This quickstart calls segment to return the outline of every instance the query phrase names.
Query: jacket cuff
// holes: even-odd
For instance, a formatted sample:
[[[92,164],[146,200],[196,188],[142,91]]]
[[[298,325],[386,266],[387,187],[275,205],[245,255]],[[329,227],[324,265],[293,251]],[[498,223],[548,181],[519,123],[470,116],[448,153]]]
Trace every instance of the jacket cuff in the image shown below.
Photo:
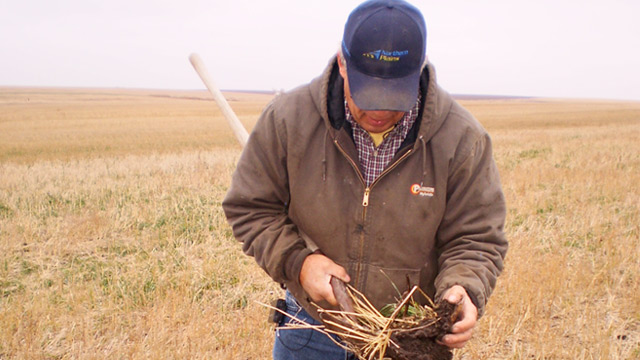
[[[284,266],[284,271],[286,280],[292,282],[299,283],[299,277],[302,265],[307,256],[311,254],[312,250],[308,248],[300,248],[295,250],[290,253],[285,261]]]

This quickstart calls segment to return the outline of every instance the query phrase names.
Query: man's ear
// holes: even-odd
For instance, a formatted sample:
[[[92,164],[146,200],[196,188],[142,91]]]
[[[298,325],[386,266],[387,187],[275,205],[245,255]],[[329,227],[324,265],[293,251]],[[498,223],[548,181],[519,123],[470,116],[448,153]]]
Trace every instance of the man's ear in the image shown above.
[[[345,81],[347,78],[347,72],[346,65],[341,57],[340,53],[338,51],[337,56],[337,60],[340,74]]]

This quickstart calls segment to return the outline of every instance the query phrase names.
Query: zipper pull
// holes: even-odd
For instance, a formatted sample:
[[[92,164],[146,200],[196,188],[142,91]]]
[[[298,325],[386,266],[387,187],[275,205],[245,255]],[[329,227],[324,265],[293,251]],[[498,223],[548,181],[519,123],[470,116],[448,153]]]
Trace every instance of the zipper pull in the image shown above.
[[[367,207],[369,203],[369,199],[370,189],[368,186],[365,190],[362,205],[365,207]]]

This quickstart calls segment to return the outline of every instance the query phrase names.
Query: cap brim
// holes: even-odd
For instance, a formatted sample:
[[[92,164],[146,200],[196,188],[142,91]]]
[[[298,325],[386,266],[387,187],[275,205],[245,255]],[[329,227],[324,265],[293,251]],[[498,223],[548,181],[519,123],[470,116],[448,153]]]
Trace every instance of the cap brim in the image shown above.
[[[374,77],[363,74],[352,67],[347,67],[347,73],[351,95],[356,105],[363,110],[380,110],[408,112],[412,109],[417,100],[419,88],[420,71],[405,77],[391,79]]]

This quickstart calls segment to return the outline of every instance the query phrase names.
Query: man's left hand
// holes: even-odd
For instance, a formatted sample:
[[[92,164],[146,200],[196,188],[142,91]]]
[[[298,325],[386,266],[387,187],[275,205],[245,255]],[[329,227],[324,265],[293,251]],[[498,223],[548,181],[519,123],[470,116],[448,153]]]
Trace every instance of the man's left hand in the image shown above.
[[[462,309],[459,316],[458,321],[453,324],[450,334],[444,335],[439,342],[451,348],[462,348],[471,337],[472,333],[477,321],[478,313],[477,309],[471,300],[466,291],[462,286],[454,285],[445,292],[443,298],[444,299],[453,304],[462,303]]]

